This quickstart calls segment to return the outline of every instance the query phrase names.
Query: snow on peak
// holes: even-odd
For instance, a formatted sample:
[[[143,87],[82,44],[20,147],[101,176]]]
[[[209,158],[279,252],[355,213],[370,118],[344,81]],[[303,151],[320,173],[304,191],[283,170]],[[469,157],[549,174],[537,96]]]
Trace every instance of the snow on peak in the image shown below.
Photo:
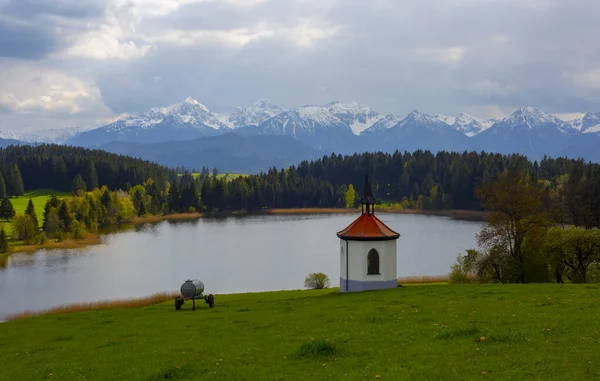
[[[280,107],[263,98],[258,100],[250,107],[237,107],[227,118],[225,123],[232,128],[236,128],[248,126],[257,126],[269,119],[281,113],[282,111]]]
[[[371,107],[358,103],[360,102],[342,102],[337,101],[328,103],[325,107],[326,109],[351,127],[352,131],[355,135],[359,135],[365,130],[372,126],[380,120],[382,116],[376,112]]]
[[[451,116],[449,116],[442,114],[435,114],[432,116],[444,122],[449,125],[453,125],[455,122],[456,118]]]
[[[466,113],[462,112],[456,119],[452,126],[458,131],[463,133],[468,136],[471,137],[478,134],[483,131],[489,128],[493,125],[495,121],[491,119],[482,119],[478,118]]]
[[[502,120],[513,124],[524,124],[529,126],[529,128],[535,128],[545,124],[552,123],[550,124],[562,125],[563,123],[560,119],[554,116],[539,109],[531,107],[521,107]]]
[[[374,124],[363,131],[362,130],[362,134],[372,133],[389,129],[393,127],[399,123],[403,119],[393,114],[387,114],[381,118]]]
[[[190,97],[182,101],[165,107],[156,107],[149,110],[132,116],[128,116],[109,125],[109,130],[114,131],[132,128],[148,129],[164,123],[176,124],[182,127],[201,128],[204,126],[219,130],[227,127],[214,116],[207,107]]]
[[[446,125],[447,123],[442,121],[435,117],[421,112],[417,110],[413,110],[402,120],[402,124],[412,123],[419,124],[430,124],[437,125],[442,124]]]

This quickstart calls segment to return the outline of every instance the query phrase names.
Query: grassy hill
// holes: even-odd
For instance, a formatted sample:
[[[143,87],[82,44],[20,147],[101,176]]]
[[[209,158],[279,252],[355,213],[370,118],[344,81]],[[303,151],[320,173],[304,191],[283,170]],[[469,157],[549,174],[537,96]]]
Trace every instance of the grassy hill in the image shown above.
[[[50,189],[38,189],[36,190],[30,190],[25,192],[24,196],[15,197],[11,197],[10,200],[17,214],[23,214],[25,211],[30,198],[32,199],[38,219],[40,228],[43,222],[43,215],[44,207],[48,198],[53,194],[57,196],[63,196],[65,193]],[[7,222],[1,219],[0,226],[4,226],[4,227],[8,235],[12,234],[12,227],[11,222]]]
[[[578,380],[600,378],[597,362],[600,355],[600,308],[597,302],[600,285],[445,285],[407,286],[392,290],[339,295],[335,290],[279,292],[215,296],[216,307],[211,310],[203,302],[195,312],[187,302],[180,311],[176,311],[172,301],[147,307],[105,310],[39,317],[0,324],[0,372],[4,379],[46,379],[163,380],[433,380]]]

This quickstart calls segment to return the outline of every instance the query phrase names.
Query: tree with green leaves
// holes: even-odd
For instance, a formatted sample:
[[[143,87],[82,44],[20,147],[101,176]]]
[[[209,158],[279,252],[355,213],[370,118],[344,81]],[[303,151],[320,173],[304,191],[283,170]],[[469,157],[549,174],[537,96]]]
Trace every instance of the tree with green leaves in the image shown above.
[[[0,253],[4,254],[8,253],[9,249],[9,244],[6,232],[4,226],[3,226],[1,227],[0,228]]]
[[[600,230],[596,229],[586,229],[573,226],[566,229],[556,227],[550,229],[544,242],[544,249],[557,275],[557,281],[565,276],[574,283],[587,283],[589,280],[588,273],[591,266],[600,262]]]
[[[347,191],[345,195],[345,207],[348,208],[352,208],[355,206],[356,198],[356,192],[353,185],[351,184],[350,184]]]
[[[77,174],[74,178],[72,182],[71,189],[72,194],[78,196],[79,196],[85,193],[87,189],[86,184],[83,178],[80,174]]]
[[[51,195],[46,202],[44,209],[43,216],[43,222],[42,227],[44,231],[48,232],[49,230],[48,221],[48,217],[51,213],[52,210],[56,211],[60,205],[60,201],[55,195]]]
[[[0,205],[0,218],[4,218],[7,222],[15,216],[15,211],[13,206],[11,202],[8,197],[4,197],[1,202]]]
[[[37,228],[39,223],[35,209],[35,207],[31,198],[30,198],[26,209],[25,214],[31,217],[32,221],[33,221],[36,228]]]
[[[34,220],[27,213],[22,215],[17,215],[12,222],[13,230],[18,239],[23,240],[26,244],[30,244],[34,241],[38,234],[38,230]]]
[[[528,282],[527,267],[537,261],[533,256],[535,252],[529,245],[533,245],[542,238],[551,222],[544,204],[544,191],[539,182],[534,181],[525,173],[506,170],[496,180],[486,183],[477,190],[483,204],[490,213],[487,223],[478,235],[478,244],[485,249],[502,248],[509,255],[515,268],[515,280],[519,282]]]

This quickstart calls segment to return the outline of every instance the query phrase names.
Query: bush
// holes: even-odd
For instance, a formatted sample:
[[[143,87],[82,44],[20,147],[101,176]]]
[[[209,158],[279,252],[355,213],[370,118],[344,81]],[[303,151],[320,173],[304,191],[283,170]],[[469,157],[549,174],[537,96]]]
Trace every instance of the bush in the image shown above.
[[[449,275],[449,283],[471,283],[474,277],[473,274],[474,267],[479,257],[479,253],[477,251],[470,249],[472,250],[467,250],[467,254],[463,256],[459,254],[457,258],[457,262],[451,266],[451,272]]]
[[[17,238],[24,241],[25,244],[31,244],[37,236],[38,232],[38,228],[35,222],[30,215],[22,214],[24,215],[18,215],[14,218],[13,223],[13,230]]]
[[[311,289],[321,289],[330,287],[330,282],[329,278],[326,274],[320,273],[312,273],[305,278],[304,284],[306,288]]]

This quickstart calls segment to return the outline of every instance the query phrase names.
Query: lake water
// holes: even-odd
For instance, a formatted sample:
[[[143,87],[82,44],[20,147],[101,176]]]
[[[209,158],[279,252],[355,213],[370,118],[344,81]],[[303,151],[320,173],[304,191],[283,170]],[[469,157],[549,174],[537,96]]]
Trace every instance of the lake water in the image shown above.
[[[207,293],[226,293],[292,289],[302,289],[305,276],[313,272],[323,272],[330,276],[332,286],[339,286],[339,242],[335,233],[348,225],[358,215],[348,214],[325,215],[281,215],[234,217],[140,225],[128,231],[102,236],[103,244],[75,250],[41,251],[34,254],[15,254],[10,256],[4,267],[0,267],[0,319],[6,314],[55,306],[61,304],[119,298],[146,296],[156,292],[177,290],[185,279],[196,278],[203,281]],[[442,275],[448,273],[458,254],[476,245],[475,237],[482,223],[454,220],[446,217],[379,213],[379,218],[402,235],[398,242],[398,276],[429,275]]]

